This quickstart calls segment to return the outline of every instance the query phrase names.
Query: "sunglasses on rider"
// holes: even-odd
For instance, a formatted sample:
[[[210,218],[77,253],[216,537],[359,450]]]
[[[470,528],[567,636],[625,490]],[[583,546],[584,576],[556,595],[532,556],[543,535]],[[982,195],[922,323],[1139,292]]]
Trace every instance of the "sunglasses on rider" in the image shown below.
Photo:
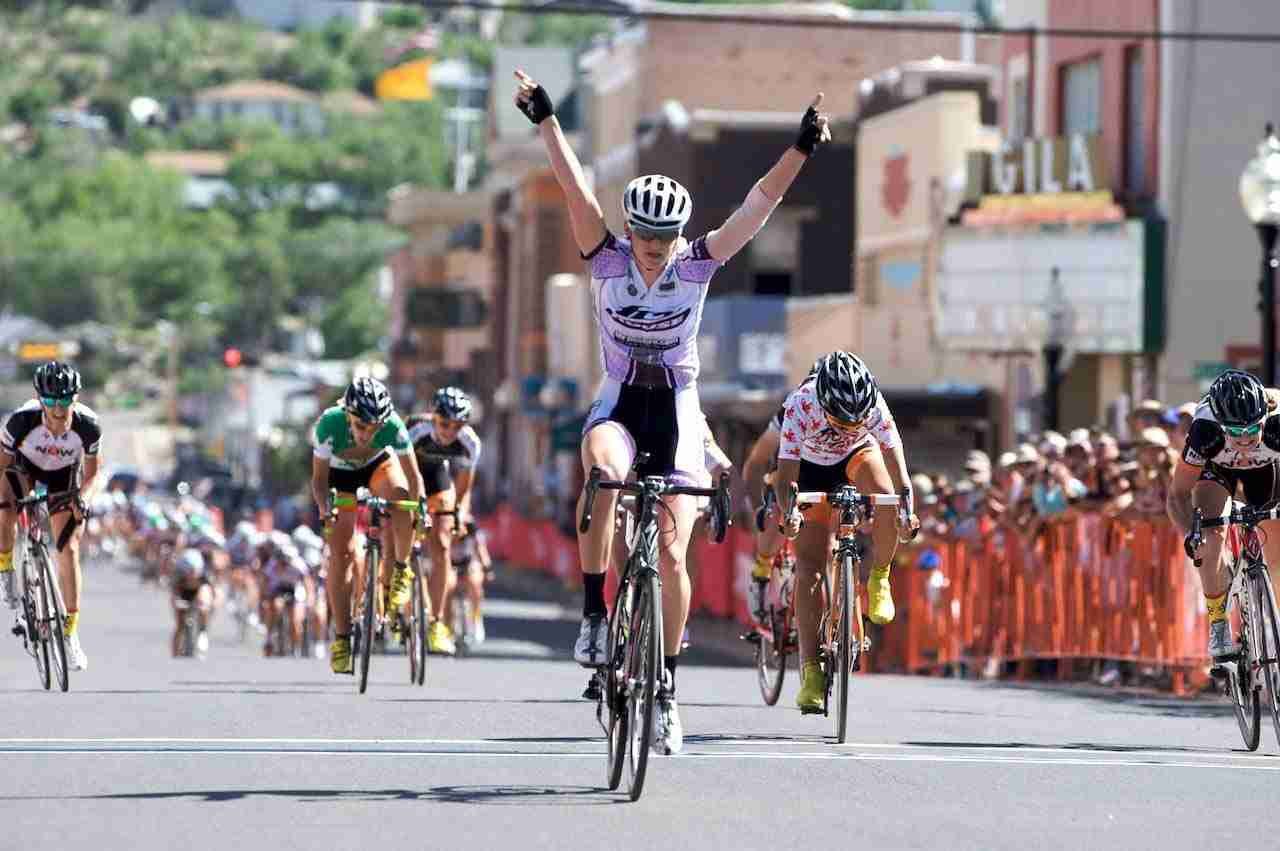
[[[1244,427],[1224,426],[1224,429],[1229,436],[1236,437],[1256,436],[1261,430],[1263,425],[1261,421]]]
[[[826,412],[826,419],[829,425],[838,431],[847,432],[855,430],[860,427],[860,423],[850,423],[837,418]]]
[[[41,400],[42,404],[47,407],[55,407],[70,408],[74,403],[74,396],[60,397],[43,397],[42,395]]]
[[[679,237],[680,231],[658,231],[635,225],[631,225],[630,229],[634,238],[646,241],[655,241],[667,244],[671,243]]]

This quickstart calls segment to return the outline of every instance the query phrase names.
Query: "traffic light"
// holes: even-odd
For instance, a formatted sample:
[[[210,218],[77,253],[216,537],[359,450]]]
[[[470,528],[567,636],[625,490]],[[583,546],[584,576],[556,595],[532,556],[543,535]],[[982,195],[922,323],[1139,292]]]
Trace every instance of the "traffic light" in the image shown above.
[[[236,368],[242,365],[242,352],[237,348],[233,347],[229,347],[224,350],[223,361],[226,367],[231,368]]]

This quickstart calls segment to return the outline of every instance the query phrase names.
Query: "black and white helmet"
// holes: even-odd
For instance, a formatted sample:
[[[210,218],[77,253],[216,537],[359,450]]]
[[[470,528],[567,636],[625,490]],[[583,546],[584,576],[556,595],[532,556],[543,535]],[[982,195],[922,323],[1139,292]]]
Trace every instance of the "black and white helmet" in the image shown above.
[[[40,397],[65,398],[80,392],[82,385],[82,380],[79,372],[68,364],[58,361],[50,361],[40,366],[36,371],[33,377],[33,386]]]
[[[389,418],[393,410],[393,405],[389,392],[383,383],[371,377],[360,377],[353,380],[345,392],[342,403],[344,409],[359,419],[369,423],[381,423]]]
[[[622,206],[625,220],[629,225],[654,231],[679,232],[688,223],[692,210],[692,202],[688,191],[676,181],[663,175],[645,175],[633,179],[627,186],[622,197]]]
[[[818,401],[824,411],[839,420],[851,423],[863,422],[875,405],[878,397],[878,388],[874,377],[863,361],[857,356],[846,351],[836,350],[821,360],[816,373],[816,393]]]
[[[1267,400],[1263,383],[1251,373],[1236,369],[1231,369],[1222,373],[1213,381],[1207,394],[1210,408],[1215,418],[1221,425],[1235,427],[1250,426],[1262,420],[1267,412]]]
[[[433,398],[433,411],[449,420],[461,422],[468,422],[472,414],[473,407],[471,399],[462,389],[454,386],[447,386],[437,390]]]

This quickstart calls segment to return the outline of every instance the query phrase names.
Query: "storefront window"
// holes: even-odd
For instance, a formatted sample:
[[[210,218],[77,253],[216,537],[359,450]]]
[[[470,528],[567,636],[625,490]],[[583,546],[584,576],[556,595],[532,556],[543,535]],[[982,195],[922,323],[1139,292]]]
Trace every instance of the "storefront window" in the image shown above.
[[[1097,58],[1065,66],[1062,72],[1062,127],[1064,135],[1098,133],[1101,129],[1101,62]]]

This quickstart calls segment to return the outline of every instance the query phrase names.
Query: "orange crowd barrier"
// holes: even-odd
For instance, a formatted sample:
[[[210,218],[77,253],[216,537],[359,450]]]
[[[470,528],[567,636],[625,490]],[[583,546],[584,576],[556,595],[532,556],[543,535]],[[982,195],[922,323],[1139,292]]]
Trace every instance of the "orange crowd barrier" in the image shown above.
[[[1032,539],[990,523],[974,538],[926,538],[899,549],[891,579],[898,616],[891,625],[873,630],[874,646],[867,659],[869,670],[930,674],[960,663],[976,671],[1015,662],[1019,676],[1027,676],[1036,660],[1059,660],[1059,677],[1070,677],[1074,660],[1126,660],[1167,669],[1174,692],[1195,690],[1205,683],[1207,630],[1198,578],[1183,553],[1180,534],[1163,518],[1134,523],[1111,520],[1098,515],[1084,515],[1049,523]],[[753,552],[753,536],[740,526],[733,526],[722,546],[696,535],[690,551],[694,611],[749,623],[747,592]],[[527,520],[505,505],[482,520],[493,556],[518,568],[541,570],[571,585],[579,582],[577,543],[549,521]]]

